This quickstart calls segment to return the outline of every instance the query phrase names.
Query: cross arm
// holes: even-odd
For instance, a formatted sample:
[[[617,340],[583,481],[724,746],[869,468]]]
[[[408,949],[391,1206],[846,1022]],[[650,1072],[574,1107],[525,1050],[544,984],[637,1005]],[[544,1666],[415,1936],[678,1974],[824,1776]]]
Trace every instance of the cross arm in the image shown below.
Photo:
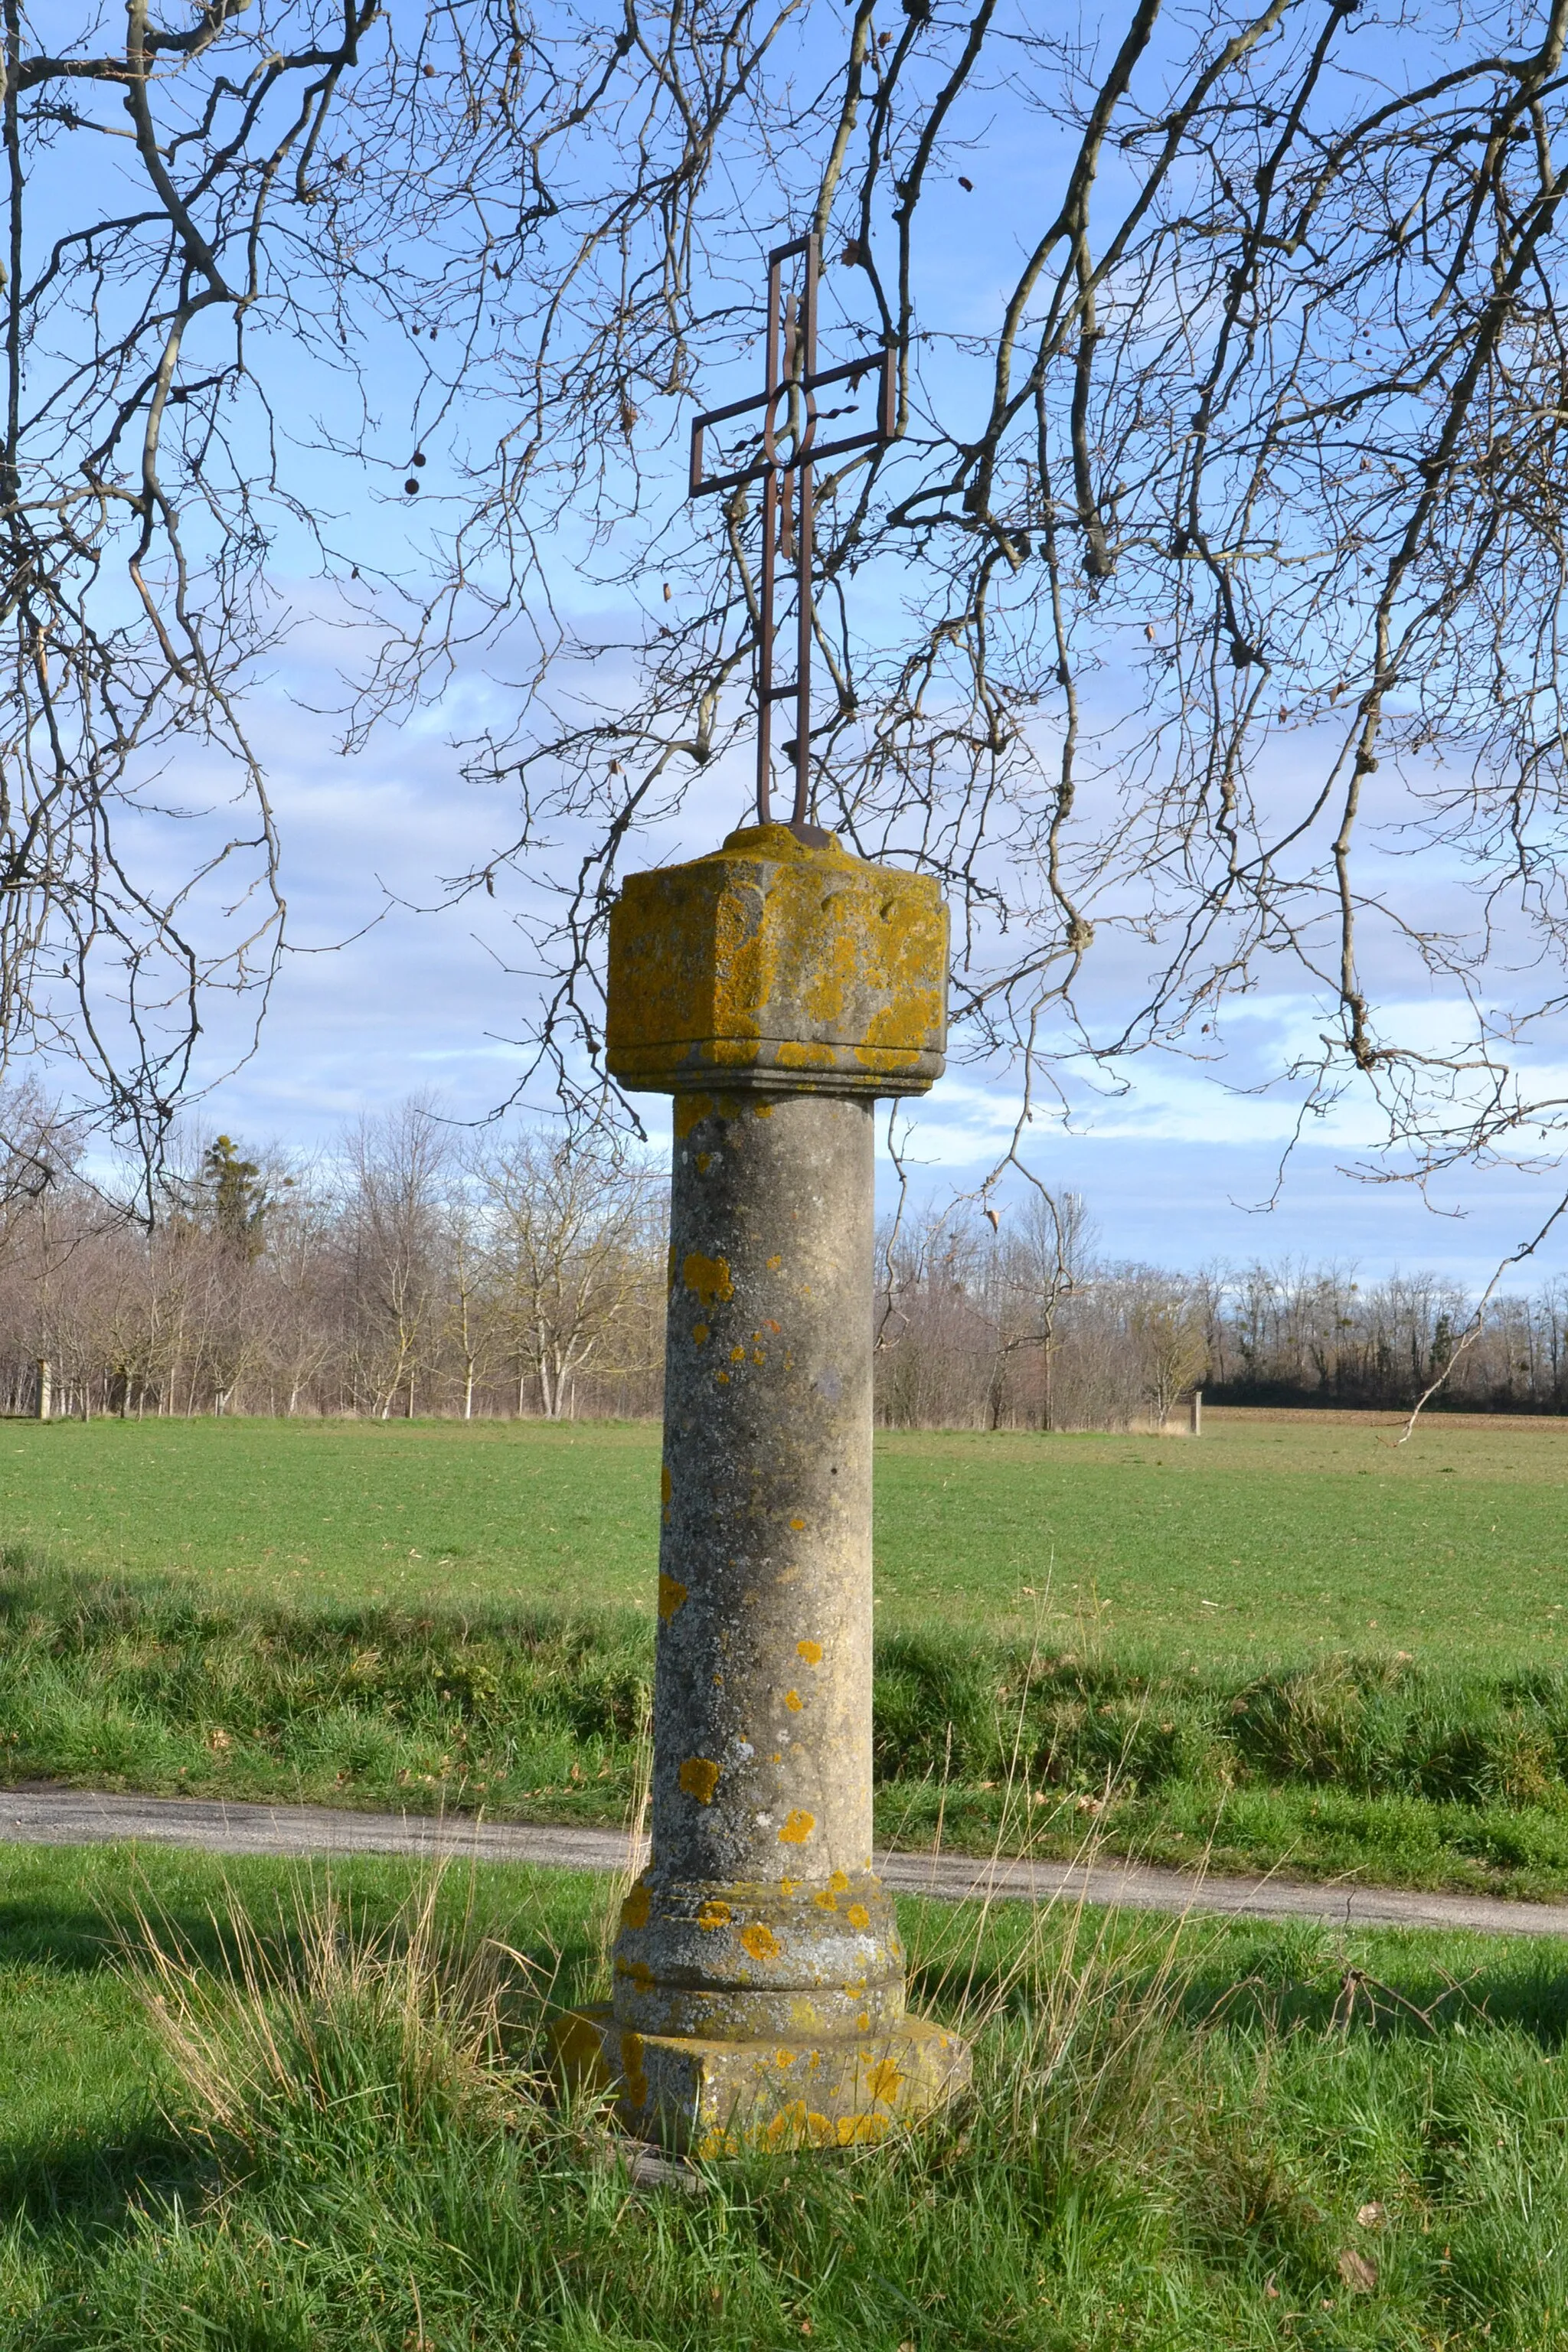
[[[697,416],[691,427],[689,495],[697,497],[761,479],[777,465],[763,453],[746,466],[710,476],[703,471],[704,438],[709,429],[750,414],[763,413],[784,393],[796,388],[808,402],[808,424],[797,454],[799,460],[815,464],[864,448],[887,446],[897,437],[895,351],[889,346],[879,355],[858,359],[780,384],[775,391],[748,396]],[[837,383],[853,380],[856,385],[874,369],[879,376],[877,422],[871,428],[819,445],[814,437],[819,416],[816,405],[816,394]],[[828,411],[828,416],[847,412]]]

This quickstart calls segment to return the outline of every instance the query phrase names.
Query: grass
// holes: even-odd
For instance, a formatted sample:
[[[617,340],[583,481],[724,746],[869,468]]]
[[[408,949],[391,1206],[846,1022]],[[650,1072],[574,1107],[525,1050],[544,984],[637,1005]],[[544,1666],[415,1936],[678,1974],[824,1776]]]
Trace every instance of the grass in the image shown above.
[[[1568,1668],[1465,1669],[1343,1656],[1268,1668],[1246,1659],[1187,1664],[1088,1640],[1071,1651],[943,1631],[883,1634],[877,1647],[875,1754],[879,1832],[890,1843],[1074,1853],[1089,1827],[1109,1849],[1167,1861],[1538,1896],[1568,1890]],[[310,1611],[195,1581],[98,1580],[14,1563],[0,1573],[0,1753],[5,1775],[152,1791],[489,1813],[491,1817],[619,1822],[631,1799],[653,1668],[647,1618],[543,1611],[409,1612],[385,1604]]]
[[[1086,1621],[1113,1643],[1155,1645],[1173,1658],[1300,1657],[1340,1650],[1408,1651],[1423,1662],[1503,1664],[1568,1651],[1568,1422],[1479,1427],[1457,1418],[1431,1422],[1398,1451],[1389,1427],[1211,1417],[1202,1441],[928,1433],[883,1434],[877,1444],[879,1606],[889,1628],[939,1622],[974,1631],[1034,1631],[1068,1643]],[[0,1424],[0,1531],[7,1544],[70,1567],[141,1574],[191,1573],[300,1605],[364,1603],[649,1608],[657,1538],[658,1433],[651,1426],[241,1422]]]
[[[1568,1893],[1568,1657],[1561,1663],[1568,1424],[1433,1423],[1398,1451],[1386,1426],[1237,1419],[1191,1441],[922,1434],[879,1444],[878,1805],[881,1835],[905,1843],[1072,1852],[1089,1824],[1111,1850],[1216,1867],[1538,1895]],[[0,1425],[0,1504],[10,1566],[0,1580],[0,1770],[107,1787],[616,1822],[624,1814],[650,1675],[658,1434],[647,1427],[244,1423]]]
[[[1170,1927],[1014,1908],[900,1906],[921,2000],[975,2034],[979,2094],[973,2104],[910,2140],[831,2157],[795,2152],[710,2168],[705,2195],[629,2192],[601,2116],[542,2099],[537,2044],[544,1983],[575,1991],[595,1968],[603,1891],[591,1879],[489,1868],[431,1885],[392,1862],[335,1866],[331,1886],[281,1865],[107,1852],[0,1856],[0,2347],[6,2352],[738,2352],[809,2343],[847,2352],[1002,2346],[1055,2352],[1257,2352],[1290,2344],[1323,2352],[1540,2352],[1568,2341],[1568,2146],[1563,2084],[1568,1986],[1541,1945],[1237,1925]]]

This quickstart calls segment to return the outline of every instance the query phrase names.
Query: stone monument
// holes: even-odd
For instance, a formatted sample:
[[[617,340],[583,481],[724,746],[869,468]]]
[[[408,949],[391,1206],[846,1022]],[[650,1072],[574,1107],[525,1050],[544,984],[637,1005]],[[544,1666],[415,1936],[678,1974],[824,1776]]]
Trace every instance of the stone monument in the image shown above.
[[[696,421],[692,492],[763,485],[757,752],[759,818],[707,857],[629,878],[610,917],[606,1066],[625,1087],[672,1094],[674,1124],[650,1862],[622,1908],[610,2004],[565,2020],[558,2046],[570,2071],[615,2089],[620,2119],[635,2134],[711,2156],[758,2144],[858,2144],[929,2113],[968,2081],[968,2051],[952,2033],[906,2011],[904,1962],[891,1904],[871,1869],[873,1120],[876,1097],[924,1093],[944,1067],[948,920],[934,879],[854,858],[810,819],[812,461],[894,438],[893,352],[816,370],[816,239],[809,236],[770,255],[765,392]],[[817,444],[816,393],[876,375],[876,425]],[[787,824],[771,820],[771,711],[794,698],[795,813]],[[795,561],[796,676],[773,684],[774,570],[780,552]],[[739,463],[704,473],[704,434],[761,415]]]
[[[716,855],[630,879],[612,918],[607,1062],[623,1085],[675,1096],[651,1861],[622,1909],[612,2004],[573,2020],[565,2053],[616,2085],[621,2120],[637,2135],[710,2154],[761,2141],[861,2142],[928,2112],[967,2080],[967,2052],[952,2035],[906,2011],[903,1959],[890,1902],[871,1870],[873,1112],[876,1097],[924,1092],[942,1069],[947,919],[934,880],[851,858],[830,838],[805,843],[787,825],[765,824],[732,834]]]

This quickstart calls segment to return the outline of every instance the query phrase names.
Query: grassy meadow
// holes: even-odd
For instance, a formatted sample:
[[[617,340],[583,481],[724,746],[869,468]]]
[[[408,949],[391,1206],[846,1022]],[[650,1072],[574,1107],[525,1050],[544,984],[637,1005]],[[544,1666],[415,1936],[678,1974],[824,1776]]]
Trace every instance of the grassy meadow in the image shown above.
[[[1083,1626],[1117,1643],[1155,1643],[1173,1656],[1302,1655],[1326,1650],[1408,1651],[1424,1661],[1516,1664],[1568,1652],[1568,1423],[1426,1421],[1407,1447],[1386,1422],[1209,1416],[1203,1439],[921,1432],[881,1433],[876,1453],[879,1609],[889,1625],[1034,1633],[1059,1643]],[[300,1605],[354,1603],[649,1608],[658,1528],[658,1433],[651,1425],[251,1421],[0,1423],[0,1542],[35,1558],[97,1571],[188,1575]]]
[[[488,1867],[431,1879],[394,1860],[300,1866],[111,1848],[0,1850],[0,2352],[740,2352],[810,2341],[850,2352],[1016,2345],[1029,2352],[1515,2352],[1568,2347],[1568,1979],[1553,1944],[901,1902],[916,2000],[975,2035],[977,2095],[915,2139],[834,2156],[788,2151],[712,2168],[700,2190],[631,2191],[604,2114],[556,2103],[541,2071],[541,2033],[552,2005],[602,1986],[616,1889],[584,1874]],[[878,1807],[885,1838],[981,1850],[1110,1851],[1409,1884],[1568,1893],[1568,1660],[1557,1660],[1565,1430],[1436,1424],[1399,1454],[1364,1424],[1235,1422],[1191,1441],[900,1435],[879,1444]],[[0,1427],[0,1777],[600,1822],[624,1820],[637,1779],[648,1695],[658,1450],[648,1430],[244,1423]]]
[[[1192,1440],[901,1433],[879,1443],[878,1801],[880,1834],[902,1843],[1070,1853],[1091,1832],[1110,1849],[1182,1863],[1538,1895],[1568,1891],[1568,1660],[1561,1661],[1568,1427],[1433,1422],[1398,1450],[1386,1425],[1236,1419]],[[0,1426],[0,1772],[95,1786],[616,1822],[634,1786],[651,1666],[658,1434],[645,1427],[237,1423]]]
[[[809,2342],[843,2352],[1003,2345],[1051,2352],[1258,2352],[1289,2345],[1329,2352],[1536,2352],[1568,2342],[1568,2119],[1563,2095],[1568,1979],[1540,1944],[1327,1930],[901,1904],[918,2000],[975,2035],[977,2096],[912,2139],[841,2154],[792,2151],[711,2167],[700,2186],[630,2193],[603,2114],[542,2096],[539,2031],[552,2000],[591,1989],[602,1972],[607,1894],[591,1877],[500,1868],[453,1873],[435,1889],[401,1864],[356,1860],[324,1876],[285,1865],[106,1849],[0,1854],[0,2347],[6,2352],[737,2352]]]

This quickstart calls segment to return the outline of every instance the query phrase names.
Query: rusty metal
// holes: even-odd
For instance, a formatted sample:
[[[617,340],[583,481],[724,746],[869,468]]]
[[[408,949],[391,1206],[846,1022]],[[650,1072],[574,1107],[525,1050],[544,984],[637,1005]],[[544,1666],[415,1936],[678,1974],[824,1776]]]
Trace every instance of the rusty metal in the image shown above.
[[[820,241],[815,232],[773,249],[768,257],[764,391],[699,415],[692,426],[689,489],[694,498],[762,482],[763,491],[757,666],[757,812],[761,824],[772,820],[772,715],[774,703],[794,698],[796,732],[792,745],[795,782],[790,826],[804,840],[821,844],[827,838],[811,821],[810,726],[815,466],[865,448],[883,448],[897,437],[895,355],[891,349],[822,371],[816,366]],[[878,377],[877,420],[872,427],[818,443],[819,394],[838,383],[858,387],[871,373]],[[713,428],[759,413],[758,454],[742,466],[709,475],[704,469],[705,437]],[[777,570],[780,557],[793,569],[796,589],[795,677],[782,685],[774,683]],[[796,284],[785,289],[785,271],[797,263]]]

